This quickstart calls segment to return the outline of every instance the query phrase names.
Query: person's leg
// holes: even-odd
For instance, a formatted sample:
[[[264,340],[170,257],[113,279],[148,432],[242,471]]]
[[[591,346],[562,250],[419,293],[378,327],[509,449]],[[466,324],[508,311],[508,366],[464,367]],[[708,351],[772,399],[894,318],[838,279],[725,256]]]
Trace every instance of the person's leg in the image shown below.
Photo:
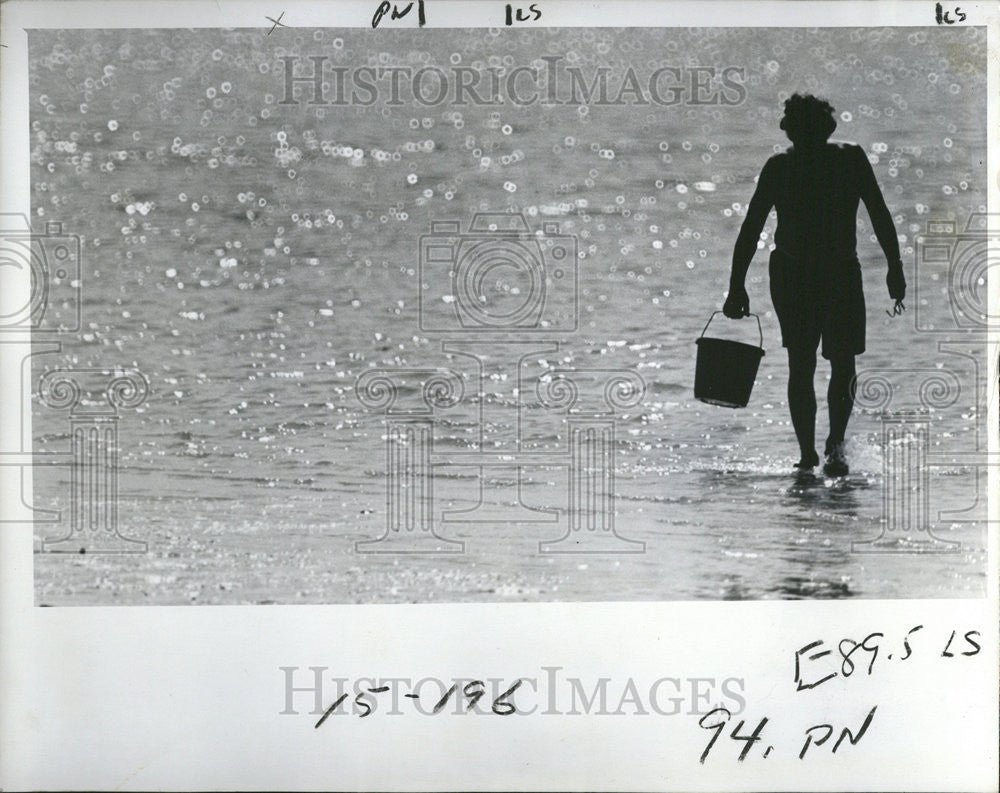
[[[826,454],[830,455],[843,444],[847,427],[854,405],[856,386],[855,380],[856,376],[855,357],[851,355],[831,357],[831,378],[828,390],[828,403],[830,426],[830,432],[826,445]]]
[[[793,425],[800,448],[801,458],[796,467],[803,468],[811,468],[818,464],[819,460],[815,448],[815,423],[817,407],[814,386],[814,377],[816,365],[816,348],[808,345],[802,346],[788,347],[789,370],[788,401]]]

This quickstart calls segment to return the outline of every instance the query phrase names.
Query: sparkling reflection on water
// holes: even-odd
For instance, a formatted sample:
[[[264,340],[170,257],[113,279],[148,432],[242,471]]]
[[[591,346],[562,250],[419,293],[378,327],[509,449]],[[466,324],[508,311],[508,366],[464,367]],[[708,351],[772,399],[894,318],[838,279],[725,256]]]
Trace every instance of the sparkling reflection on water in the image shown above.
[[[84,244],[85,326],[79,338],[65,338],[63,358],[36,359],[36,367],[136,365],[151,380],[149,402],[121,417],[120,521],[124,533],[148,540],[150,553],[140,558],[36,556],[38,599],[47,603],[350,602],[452,600],[605,600],[979,596],[984,588],[983,504],[962,518],[937,520],[935,530],[962,544],[954,555],[852,553],[852,543],[880,536],[883,494],[880,425],[874,410],[856,412],[851,431],[852,476],[844,482],[798,481],[790,473],[796,453],[784,397],[785,364],[764,276],[765,237],[749,280],[752,306],[763,314],[766,353],[749,408],[731,412],[693,400],[694,339],[725,293],[731,247],[763,159],[785,143],[777,127],[781,95],[805,88],[828,94],[840,114],[837,137],[857,140],[869,150],[896,221],[906,262],[927,216],[974,212],[985,204],[984,38],[980,30],[933,31],[920,40],[899,30],[508,31],[509,57],[522,64],[548,47],[586,68],[691,64],[746,68],[748,97],[737,107],[429,107],[416,105],[324,108],[282,105],[279,54],[330,54],[334,64],[486,64],[496,42],[489,31],[384,32],[400,46],[369,54],[356,31],[289,32],[281,51],[261,33],[185,31],[32,31],[32,186],[36,220],[61,219]],[[646,382],[642,403],[619,412],[614,435],[616,531],[646,546],[643,554],[539,554],[539,546],[568,532],[566,469],[479,470],[451,459],[481,444],[564,450],[571,424],[559,410],[507,411],[526,399],[514,390],[518,373],[498,346],[483,368],[482,395],[469,363],[419,327],[419,239],[436,219],[458,219],[464,229],[475,211],[522,211],[534,229],[551,220],[576,239],[579,327],[524,364],[533,376],[558,369],[630,369]],[[465,377],[465,399],[435,419],[433,448],[451,463],[435,470],[434,508],[441,536],[465,543],[466,554],[429,557],[357,554],[354,542],[379,537],[386,527],[385,421],[358,401],[354,384],[363,371],[453,367]],[[942,360],[935,337],[914,333],[912,318],[884,318],[884,267],[863,212],[858,233],[869,305],[869,348],[859,367],[931,367]],[[956,406],[931,415],[936,450],[967,449],[978,428],[974,395],[965,390]],[[956,464],[933,479],[935,509],[968,508],[976,472]],[[38,407],[33,430],[38,451],[63,450],[68,442],[65,415]],[[942,328],[951,320],[945,273],[926,273],[931,289],[921,310]],[[35,502],[65,507],[66,470],[37,473]],[[554,510],[556,521],[508,523],[510,513]],[[904,407],[916,404],[916,384],[901,376],[897,390]],[[749,340],[750,327],[729,325],[720,331]],[[447,294],[429,294],[432,310],[445,311]],[[477,522],[455,519],[482,501]]]

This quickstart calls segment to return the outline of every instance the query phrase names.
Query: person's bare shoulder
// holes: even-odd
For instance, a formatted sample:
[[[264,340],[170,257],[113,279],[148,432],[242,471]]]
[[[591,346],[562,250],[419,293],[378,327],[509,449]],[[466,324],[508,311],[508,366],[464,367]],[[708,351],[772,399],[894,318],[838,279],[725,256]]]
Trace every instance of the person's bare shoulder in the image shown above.
[[[864,148],[860,145],[852,141],[846,141],[830,140],[827,145],[833,148],[847,158],[862,156],[866,157]]]
[[[784,168],[789,158],[791,148],[778,152],[774,154],[766,161],[762,170],[762,174],[772,175],[781,172]]]
[[[830,140],[827,145],[834,153],[834,160],[841,163],[843,167],[856,174],[860,174],[868,163],[868,155],[862,146],[852,141],[844,141]]]

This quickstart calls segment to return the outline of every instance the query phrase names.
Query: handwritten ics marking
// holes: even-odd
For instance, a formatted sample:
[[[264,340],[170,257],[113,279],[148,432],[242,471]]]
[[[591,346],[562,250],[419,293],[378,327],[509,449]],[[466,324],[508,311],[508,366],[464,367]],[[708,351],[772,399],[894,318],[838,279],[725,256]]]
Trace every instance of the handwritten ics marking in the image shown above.
[[[279,26],[284,27],[288,26],[281,22],[284,12],[282,11],[277,19],[266,16],[265,17],[267,20],[273,22],[272,28],[268,32],[268,36]]]
[[[359,718],[369,717],[376,709],[377,699],[372,695],[390,692],[390,685],[381,685],[367,688],[357,693],[353,701],[355,710],[360,709]],[[519,679],[492,701],[491,710],[495,715],[506,716],[516,713],[516,707],[510,699],[522,684],[523,680]],[[481,680],[473,680],[462,687],[462,696],[466,699],[465,712],[480,713],[476,708],[477,703],[485,694],[485,682]],[[319,728],[348,698],[348,694],[344,693],[336,699],[315,724],[313,728]],[[454,683],[434,705],[431,712],[436,714],[442,711],[458,690],[458,684]],[[419,700],[419,693],[406,693],[404,697]]]
[[[871,632],[859,642],[851,638],[843,638],[837,644],[837,653],[840,659],[839,670],[827,667],[810,676],[810,681],[806,682],[803,673],[804,662],[815,662],[835,653],[832,649],[821,649],[825,640],[819,639],[805,645],[795,652],[794,679],[797,691],[812,689],[837,676],[850,677],[856,670],[855,654],[860,650],[868,654],[866,674],[872,675],[880,649],[885,649],[884,634],[880,632]],[[952,630],[940,657],[954,658],[958,655],[968,657],[977,655],[982,647],[977,640],[981,635],[977,630],[966,631],[961,639],[956,640],[958,630]],[[903,653],[895,655],[898,662],[906,661],[914,652],[910,639],[915,634],[924,629],[922,624],[911,628],[902,639]],[[894,653],[888,652],[885,657],[889,661],[894,657]]]
[[[412,9],[414,2],[410,2],[402,9],[394,3],[389,2],[389,0],[383,0],[377,8],[373,16],[371,24],[373,29],[377,28],[385,15],[389,12],[391,20],[395,20],[406,16]],[[426,21],[424,5],[424,0],[416,0],[418,19],[418,26],[423,27]]]
[[[957,6],[952,10],[948,11],[944,11],[942,5],[939,1],[935,6],[935,17],[937,25],[946,24],[950,25],[959,22],[964,22],[968,16]],[[953,12],[955,16],[955,20],[950,17]]]
[[[715,731],[700,757],[699,762],[704,764],[713,747],[731,718],[732,713],[723,707],[718,707],[704,715],[698,722],[700,727]],[[770,718],[764,716],[749,734],[741,734],[745,724],[745,720],[740,720],[729,735],[731,739],[745,742],[737,759],[738,762],[744,762],[749,755],[754,744],[762,739],[762,733]],[[824,745],[834,734],[834,725],[827,723],[809,726],[804,732],[805,738],[798,755],[800,760],[804,759],[810,747]],[[855,733],[845,726],[831,748],[831,754],[835,754],[845,739],[852,745],[857,745],[866,732],[873,719],[878,706],[873,706]],[[764,759],[775,749],[774,745],[768,745],[762,754]],[[708,723],[713,719],[717,723]]]
[[[526,10],[521,8],[512,6],[512,4],[506,4],[505,9],[505,22],[506,26],[514,25],[514,21],[521,22],[535,21],[539,20],[541,16],[541,12],[536,3],[531,3]]]

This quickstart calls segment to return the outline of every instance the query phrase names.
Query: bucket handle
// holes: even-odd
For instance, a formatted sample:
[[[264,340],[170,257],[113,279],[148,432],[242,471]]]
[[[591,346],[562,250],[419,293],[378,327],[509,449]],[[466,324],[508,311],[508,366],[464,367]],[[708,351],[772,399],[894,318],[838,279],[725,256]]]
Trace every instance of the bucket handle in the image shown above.
[[[763,349],[763,337],[761,324],[760,322],[759,315],[753,313],[745,315],[754,317],[757,321],[760,338],[760,342],[759,346]],[[710,324],[718,313],[723,313],[722,311],[716,310],[710,317],[703,330],[700,338],[704,336],[707,331]]]

